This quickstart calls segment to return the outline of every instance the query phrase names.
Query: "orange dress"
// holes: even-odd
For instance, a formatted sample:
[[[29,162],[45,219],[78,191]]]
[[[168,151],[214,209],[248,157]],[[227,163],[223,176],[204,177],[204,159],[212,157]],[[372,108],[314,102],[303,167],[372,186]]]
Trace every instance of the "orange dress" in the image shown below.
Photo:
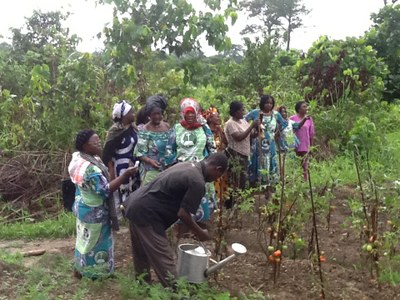
[[[225,196],[227,195],[228,183],[228,177],[226,172],[222,177],[215,181],[215,190],[218,198],[223,204],[224,202]],[[215,142],[216,146],[217,152],[223,152],[226,148],[228,143],[223,130],[219,125],[213,132]]]

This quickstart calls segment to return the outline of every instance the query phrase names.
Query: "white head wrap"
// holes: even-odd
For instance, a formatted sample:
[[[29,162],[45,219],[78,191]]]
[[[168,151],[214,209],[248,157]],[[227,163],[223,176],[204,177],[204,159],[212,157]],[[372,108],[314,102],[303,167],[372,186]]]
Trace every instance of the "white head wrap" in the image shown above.
[[[131,110],[132,106],[124,100],[122,100],[114,105],[112,113],[112,118],[113,120],[118,119],[122,119],[123,115],[124,116]]]

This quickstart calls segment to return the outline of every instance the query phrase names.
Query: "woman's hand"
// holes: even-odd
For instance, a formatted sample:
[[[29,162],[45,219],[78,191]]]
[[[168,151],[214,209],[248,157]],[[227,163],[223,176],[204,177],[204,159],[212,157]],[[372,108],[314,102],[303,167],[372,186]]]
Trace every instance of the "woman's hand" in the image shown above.
[[[257,119],[253,121],[251,125],[252,128],[256,128],[260,126],[260,121],[261,120]]]
[[[129,169],[128,167],[122,175],[123,176],[126,178],[128,178],[132,176],[137,173],[138,169],[138,167],[129,167]]]
[[[113,192],[118,189],[118,187],[122,184],[129,178],[136,174],[138,170],[138,169],[137,165],[136,167],[130,167],[126,169],[125,170],[120,176],[110,181],[109,188],[111,192]]]
[[[157,161],[145,156],[143,156],[139,159],[143,162],[142,163],[152,166],[154,168],[159,169],[161,166],[161,164]]]
[[[157,169],[159,169],[161,165],[160,164],[158,161],[151,159],[149,159],[145,162],[148,164],[153,167]]]

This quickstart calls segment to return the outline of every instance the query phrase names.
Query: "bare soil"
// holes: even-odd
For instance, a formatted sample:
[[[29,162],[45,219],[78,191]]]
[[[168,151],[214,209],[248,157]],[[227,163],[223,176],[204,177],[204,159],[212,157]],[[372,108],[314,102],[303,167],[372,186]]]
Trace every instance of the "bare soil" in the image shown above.
[[[321,299],[321,288],[316,266],[312,266],[304,250],[295,261],[283,255],[279,276],[275,284],[273,280],[273,268],[260,249],[256,236],[256,227],[257,217],[243,217],[243,227],[239,229],[232,229],[227,236],[227,243],[239,242],[247,246],[248,252],[243,256],[239,257],[221,270],[218,275],[209,277],[209,284],[224,290],[229,290],[233,296],[239,296],[244,293],[262,291],[267,299]],[[335,191],[336,199],[331,204],[336,208],[332,210],[330,231],[324,226],[318,227],[321,247],[325,252],[326,260],[322,265],[324,284],[326,299],[400,299],[400,287],[394,287],[388,284],[378,284],[376,278],[371,277],[370,270],[364,256],[360,254],[361,241],[358,235],[342,225],[346,217],[351,215],[345,199],[355,191],[350,188],[342,188]],[[12,252],[17,251],[21,252],[38,249],[45,249],[48,255],[61,255],[72,259],[74,244],[74,238],[60,240],[39,240],[31,242],[15,241],[0,241],[0,248]],[[18,266],[0,263],[0,299],[16,299],[15,286],[20,285],[23,278],[23,271],[31,268],[40,261],[40,257],[29,257],[24,259],[24,266]],[[129,234],[128,229],[124,228],[116,236],[116,261],[118,270],[132,270],[132,259]],[[87,296],[86,299],[121,299],[117,291],[112,286],[112,279],[107,284],[108,288],[95,297]],[[68,287],[69,291],[77,287],[80,281],[71,278],[72,282]],[[67,299],[63,294],[68,293],[65,288],[59,290],[60,299]],[[305,233],[310,228],[305,227]],[[212,249],[210,242],[208,246]]]

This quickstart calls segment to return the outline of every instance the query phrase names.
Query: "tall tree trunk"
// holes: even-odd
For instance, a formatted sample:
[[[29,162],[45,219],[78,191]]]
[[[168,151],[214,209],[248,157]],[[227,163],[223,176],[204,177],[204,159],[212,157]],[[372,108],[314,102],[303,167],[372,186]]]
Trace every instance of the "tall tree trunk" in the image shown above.
[[[291,37],[291,30],[292,32],[291,23],[291,18],[288,19],[287,35],[286,47],[286,51],[289,51],[290,47]]]
[[[137,88],[139,93],[139,97],[138,100],[141,105],[145,104],[147,96],[147,81],[145,76],[143,72],[143,68],[140,68],[137,72],[137,78],[138,76],[137,84]]]

